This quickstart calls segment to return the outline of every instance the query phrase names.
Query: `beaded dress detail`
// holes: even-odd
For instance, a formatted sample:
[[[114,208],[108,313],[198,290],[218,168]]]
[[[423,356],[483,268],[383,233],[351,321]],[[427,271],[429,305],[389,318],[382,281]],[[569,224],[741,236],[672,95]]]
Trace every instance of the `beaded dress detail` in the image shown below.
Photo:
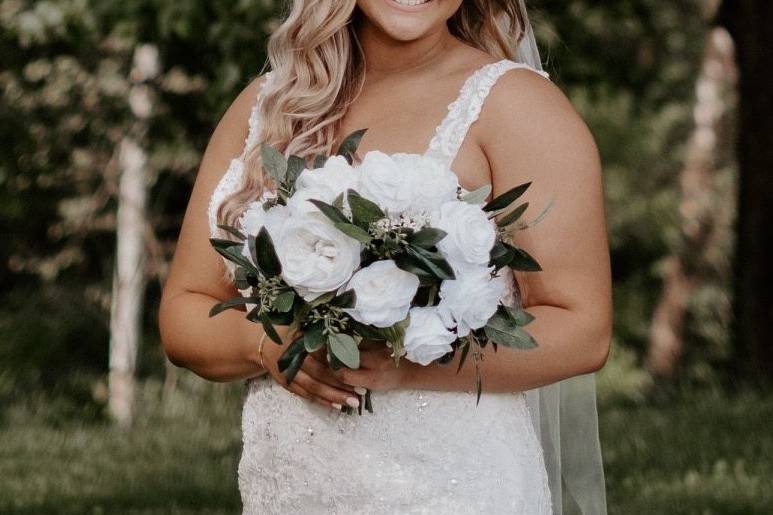
[[[548,481],[540,443],[533,428],[524,393],[483,393],[477,408],[475,391],[454,392],[401,390],[373,393],[374,415],[351,416],[313,404],[283,389],[266,375],[248,380],[242,415],[243,448],[238,470],[238,481],[245,514],[385,514],[497,514],[550,515],[552,511]],[[507,59],[484,65],[469,76],[438,127],[425,154],[450,167],[471,125],[477,120],[487,96],[497,79],[509,70],[526,68],[547,78],[547,74]],[[216,236],[216,209],[224,199],[240,185],[246,151],[256,144],[261,127],[257,102],[250,116],[249,132],[243,154],[234,159],[213,193],[209,208],[210,233]],[[511,282],[507,302],[518,303],[517,292]],[[263,86],[272,78],[269,71]]]

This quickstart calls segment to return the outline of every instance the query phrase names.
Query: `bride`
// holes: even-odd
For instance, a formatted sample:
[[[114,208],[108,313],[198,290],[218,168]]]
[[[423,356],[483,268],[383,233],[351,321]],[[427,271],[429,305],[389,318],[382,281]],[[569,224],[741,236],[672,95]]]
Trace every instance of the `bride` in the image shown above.
[[[567,99],[539,68],[538,58],[528,65],[524,55],[533,39],[523,3],[518,0],[296,0],[268,43],[270,71],[256,78],[230,106],[211,138],[192,192],[160,308],[159,321],[164,348],[171,361],[213,381],[247,380],[242,422],[243,449],[237,475],[245,513],[362,514],[425,513],[597,514],[606,512],[597,430],[593,373],[606,363],[611,333],[611,291],[600,161],[592,136]],[[467,191],[492,183],[494,196],[530,180],[528,220],[552,202],[553,208],[543,220],[516,236],[518,245],[538,259],[544,271],[514,274],[509,301],[521,303],[537,320],[528,326],[540,347],[530,351],[502,349],[481,364],[484,394],[476,408],[471,360],[457,373],[457,364],[421,366],[405,361],[396,369],[383,349],[363,349],[360,369],[331,372],[312,354],[289,387],[276,367],[283,348],[262,337],[261,328],[233,309],[210,319],[207,314],[214,303],[240,294],[233,284],[233,269],[214,252],[207,238],[226,236],[217,224],[238,225],[246,206],[270,187],[261,171],[260,141],[312,160],[316,154],[330,154],[344,136],[360,128],[368,128],[358,150],[423,154],[455,170]],[[373,390],[375,413],[356,417],[341,412],[346,406],[357,407],[364,388]]]

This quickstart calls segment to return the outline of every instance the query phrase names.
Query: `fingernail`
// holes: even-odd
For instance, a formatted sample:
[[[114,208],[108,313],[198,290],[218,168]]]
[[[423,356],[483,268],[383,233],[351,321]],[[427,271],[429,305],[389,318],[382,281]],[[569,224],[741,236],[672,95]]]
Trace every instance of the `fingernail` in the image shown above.
[[[332,407],[337,410],[340,411],[342,410],[342,405],[337,403],[332,403]]]
[[[357,399],[353,397],[348,397],[346,400],[346,404],[351,407],[354,408],[358,408],[360,404],[358,399]]]
[[[363,387],[357,386],[355,386],[354,389],[355,393],[356,393],[359,395],[364,395],[367,393],[367,389]]]

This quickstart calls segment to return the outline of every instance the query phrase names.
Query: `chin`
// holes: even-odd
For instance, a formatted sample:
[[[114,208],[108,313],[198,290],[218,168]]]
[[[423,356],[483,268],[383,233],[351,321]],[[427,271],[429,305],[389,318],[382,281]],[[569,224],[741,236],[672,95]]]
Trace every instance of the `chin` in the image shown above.
[[[394,39],[401,41],[410,41],[418,39],[444,25],[456,12],[463,0],[358,0],[357,4],[362,11],[368,22],[377,27]]]

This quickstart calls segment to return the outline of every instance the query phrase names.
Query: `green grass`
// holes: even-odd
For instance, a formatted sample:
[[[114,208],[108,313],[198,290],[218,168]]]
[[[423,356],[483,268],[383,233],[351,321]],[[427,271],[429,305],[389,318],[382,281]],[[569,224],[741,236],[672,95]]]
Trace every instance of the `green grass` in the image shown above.
[[[185,375],[179,388],[165,399],[157,382],[147,382],[142,390],[140,415],[132,431],[123,431],[98,421],[83,422],[71,415],[57,418],[51,404],[29,402],[6,411],[0,429],[0,513],[43,514],[125,513],[130,514],[209,514],[241,512],[235,475],[241,445],[239,428],[241,386],[208,385]],[[676,402],[656,406],[608,394],[608,387],[601,381],[601,421],[611,514],[773,514],[773,433],[769,427],[773,416],[773,395],[749,394],[733,398],[712,393],[693,393]]]

